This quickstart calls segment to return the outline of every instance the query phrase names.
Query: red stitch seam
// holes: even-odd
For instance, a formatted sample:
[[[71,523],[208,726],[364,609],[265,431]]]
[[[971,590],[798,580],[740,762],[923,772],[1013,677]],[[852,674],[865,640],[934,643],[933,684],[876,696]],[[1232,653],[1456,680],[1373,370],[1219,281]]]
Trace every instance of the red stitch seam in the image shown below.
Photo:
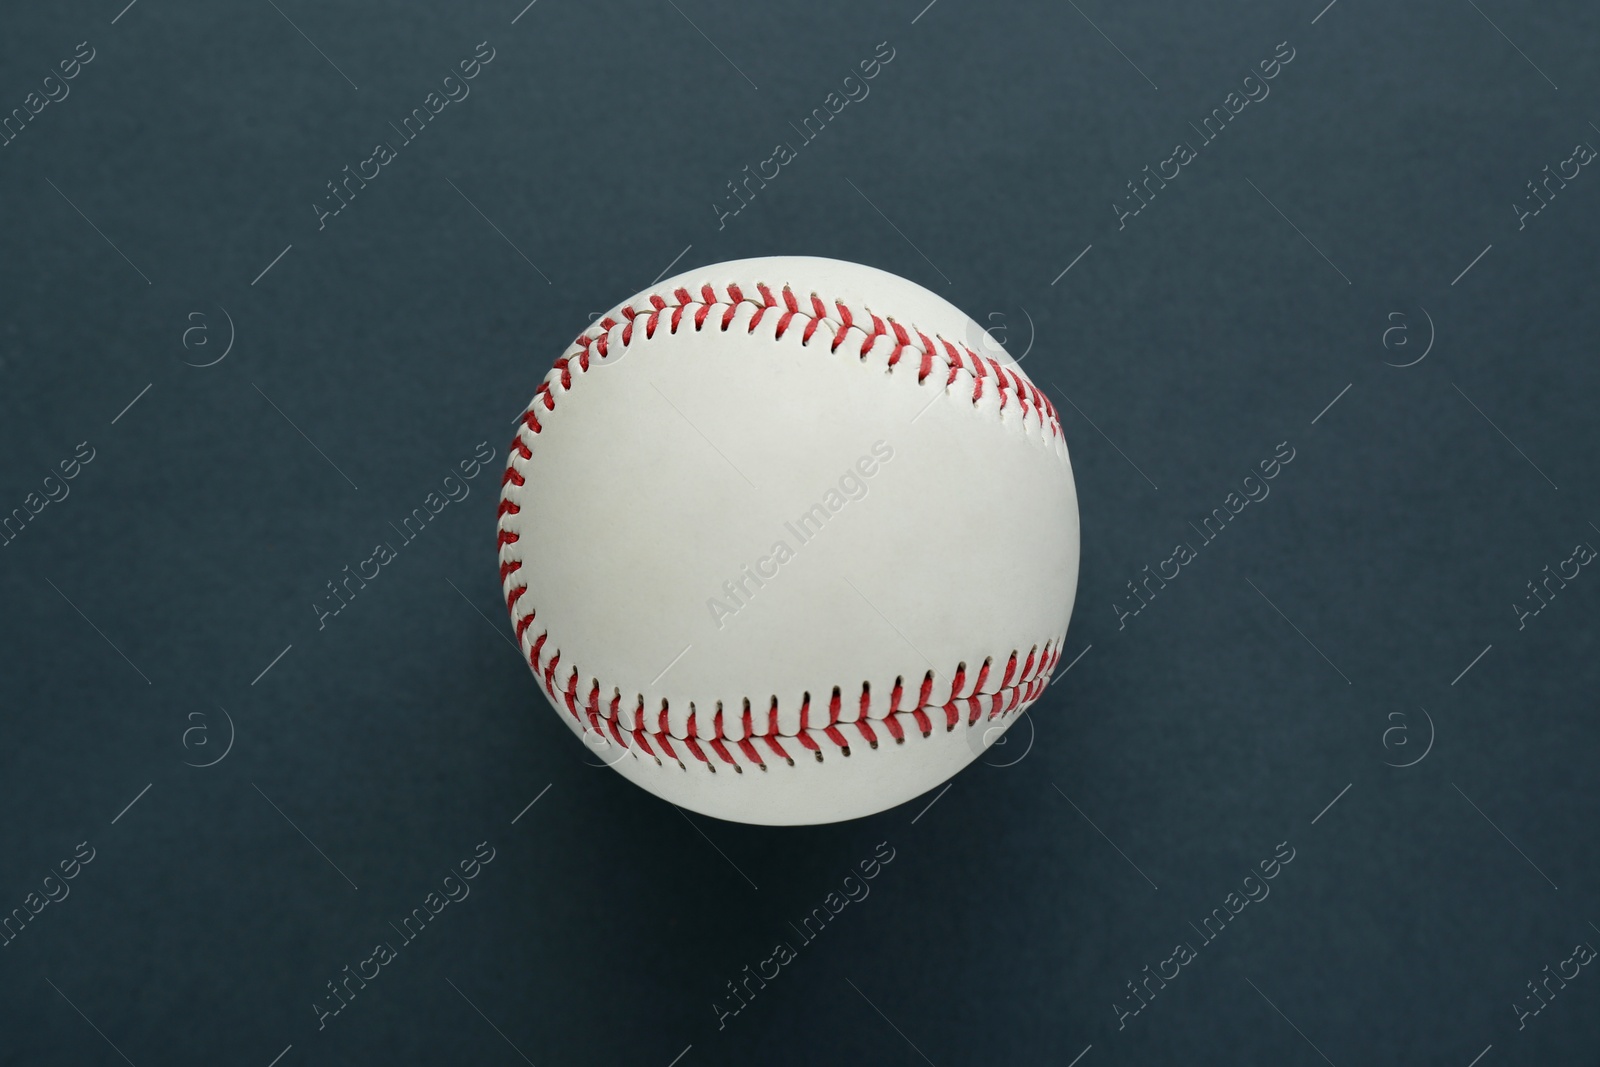
[[[895,368],[907,348],[917,353],[917,379],[919,384],[933,372],[935,360],[943,362],[947,371],[945,386],[954,384],[958,372],[965,371],[973,377],[972,403],[982,399],[984,378],[992,376],[999,390],[1001,411],[1013,395],[1026,415],[1030,409],[1043,420],[1052,438],[1060,435],[1059,418],[1049,398],[1011,368],[943,338],[931,339],[919,330],[914,341],[904,326],[891,319],[886,327],[883,319],[869,311],[864,316],[835,299],[831,309],[815,293],[810,296],[810,311],[804,310],[794,292],[785,285],[781,302],[764,282],[756,284],[761,300],[747,296],[740,286],[731,283],[721,296],[711,285],[703,285],[697,301],[684,287],[673,291],[671,301],[657,293],[638,298],[646,307],[625,307],[619,312],[626,324],[608,316],[576,338],[566,354],[556,361],[552,372],[564,392],[572,388],[572,361],[586,373],[591,349],[605,359],[612,329],[623,324],[619,340],[624,348],[632,342],[635,316],[647,315],[646,337],[653,336],[659,312],[673,306],[668,329],[675,334],[686,309],[697,306],[693,322],[699,331],[714,308],[724,308],[720,327],[726,330],[741,303],[756,308],[748,329],[753,333],[768,309],[783,309],[773,334],[780,340],[796,317],[806,321],[802,342],[808,344],[818,326],[827,321],[836,331],[829,350],[837,350],[846,332],[853,328],[864,334],[860,353],[864,359],[879,336],[890,336],[894,343],[888,365]],[[522,421],[535,436],[544,429],[534,414],[534,405],[542,404],[547,412],[556,406],[550,380],[543,382]],[[874,328],[869,332],[855,324],[858,318],[870,319]],[[519,435],[513,446],[525,459],[529,458]]]
[[[623,719],[620,692],[602,709],[598,698],[600,687],[596,681],[580,711],[576,689],[580,672],[573,668],[565,689],[558,691],[552,681],[561,654],[557,651],[542,673],[546,690],[566,707],[584,732],[606,735],[638,757],[637,748],[661,764],[651,742],[686,771],[689,767],[675,754],[671,743],[676,739],[705,768],[715,773],[716,763],[705,752],[702,743],[721,761],[740,773],[745,770],[734,753],[744,756],[745,763],[766,771],[767,762],[753,742],[762,741],[772,753],[792,766],[795,761],[779,742],[791,739],[810,751],[819,763],[825,758],[819,738],[829,741],[843,757],[851,754],[850,742],[841,727],[853,726],[874,750],[880,746],[874,727],[882,727],[897,744],[904,743],[907,724],[912,724],[925,739],[933,734],[933,721],[928,712],[943,713],[947,733],[964,721],[970,726],[1016,714],[1033,702],[1043,691],[1060,656],[1060,642],[1047,642],[1044,648],[1030,650],[1026,667],[1013,682],[990,693],[976,692],[963,698],[956,689],[944,705],[925,703],[933,683],[931,671],[922,683],[923,704],[905,711],[896,709],[902,688],[897,684],[891,708],[881,720],[865,717],[842,723],[835,718],[841,706],[838,695],[831,697],[828,721],[819,727],[810,726],[810,697],[802,703],[800,731],[792,735],[779,732],[777,697],[772,698],[765,731],[756,732],[747,700],[741,716],[745,737],[735,741],[723,733],[723,708],[719,705],[711,718],[712,736],[702,736],[696,708],[691,704],[684,737],[675,738],[667,731],[668,703],[663,699],[655,732],[645,728],[642,694],[633,712],[631,726]],[[539,653],[548,634],[541,634],[529,654],[530,667],[539,675]],[[535,617],[530,612],[518,621],[518,640]],[[1014,668],[1018,653],[1012,652],[1010,662]],[[868,697],[863,685],[863,710]]]

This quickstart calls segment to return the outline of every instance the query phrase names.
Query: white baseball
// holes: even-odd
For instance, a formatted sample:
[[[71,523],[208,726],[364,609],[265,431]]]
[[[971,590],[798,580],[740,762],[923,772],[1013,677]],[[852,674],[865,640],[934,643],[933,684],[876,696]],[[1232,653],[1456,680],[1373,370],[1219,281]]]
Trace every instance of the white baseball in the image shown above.
[[[720,818],[756,824],[810,824],[860,817],[903,803],[947,779],[985,750],[1043,691],[1059,659],[1074,599],[1079,561],[1079,518],[1067,448],[1052,405],[993,341],[974,349],[983,328],[935,293],[878,269],[819,257],[749,259],[702,267],[651,286],[596,322],[568,348],[539,388],[512,443],[499,511],[499,558],[504,592],[524,657],[563,721],[624,777],[676,805]]]

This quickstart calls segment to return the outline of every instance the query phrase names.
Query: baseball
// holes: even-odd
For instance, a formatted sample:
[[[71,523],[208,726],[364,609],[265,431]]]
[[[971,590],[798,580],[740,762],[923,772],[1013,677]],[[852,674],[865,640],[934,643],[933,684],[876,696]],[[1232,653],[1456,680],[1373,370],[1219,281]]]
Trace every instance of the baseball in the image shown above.
[[[1054,407],[1017,364],[961,310],[919,285],[872,267],[821,258],[771,257],[707,265],[652,285],[590,325],[554,364],[519,422],[505,470],[497,525],[502,588],[523,656],[562,721],[619,774],[673,804],[719,818],[755,824],[814,824],[860,817],[903,803],[942,783],[983,752],[1042,694],[1060,658],[1077,585],[1080,525],[1068,452]]]

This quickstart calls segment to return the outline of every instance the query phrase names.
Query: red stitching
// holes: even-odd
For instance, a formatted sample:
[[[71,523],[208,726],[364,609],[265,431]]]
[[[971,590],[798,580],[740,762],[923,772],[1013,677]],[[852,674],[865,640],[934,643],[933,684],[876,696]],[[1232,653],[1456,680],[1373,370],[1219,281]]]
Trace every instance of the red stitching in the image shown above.
[[[607,317],[580,334],[541,384],[520,422],[535,438],[545,432],[535,409],[555,410],[557,381],[563,393],[573,387],[573,363],[581,374],[590,371],[591,354],[606,359],[614,327],[623,326],[616,340],[625,348],[633,342],[635,319],[644,316],[644,336],[652,339],[663,312],[668,312],[668,331],[675,334],[692,307],[694,328],[700,331],[715,308],[721,308],[720,327],[728,330],[742,305],[754,308],[747,330],[754,333],[768,310],[779,310],[772,336],[780,340],[798,317],[805,320],[800,342],[807,346],[824,321],[835,330],[828,351],[837,351],[852,328],[863,334],[858,356],[864,360],[883,336],[893,341],[886,363],[893,371],[908,350],[916,354],[916,381],[922,383],[944,365],[943,389],[955,386],[962,372],[972,378],[970,401],[976,405],[985,395],[985,382],[992,378],[1002,415],[1013,397],[1025,418],[1031,410],[1053,438],[1061,435],[1059,418],[1049,399],[1015,370],[950,341],[884,318],[868,309],[854,309],[836,298],[830,305],[815,293],[809,294],[809,307],[786,285],[780,300],[766,283],[755,284],[759,299],[730,283],[722,296],[708,283],[696,294],[681,286],[668,296],[653,293]],[[958,664],[948,701],[942,705],[929,704],[935,682],[933,671],[923,677],[913,707],[901,707],[907,695],[902,679],[896,679],[884,717],[870,718],[870,688],[863,684],[855,721],[841,722],[841,690],[831,691],[826,723],[813,726],[809,694],[803,700],[797,734],[781,734],[777,698],[772,697],[763,729],[757,729],[747,700],[740,715],[744,736],[735,742],[725,735],[720,705],[712,721],[712,737],[701,736],[692,704],[684,737],[675,739],[711,772],[719,761],[744,772],[740,761],[767,769],[758,741],[774,756],[793,766],[795,761],[781,742],[793,741],[823,761],[822,737],[847,757],[851,746],[841,727],[853,725],[870,747],[879,747],[878,727],[900,744],[905,742],[907,719],[926,738],[934,729],[929,712],[943,712],[948,732],[964,718],[969,725],[1015,713],[1041,695],[1061,655],[1059,643],[1031,648],[1019,664],[1019,651],[1011,651],[995,691],[985,693],[993,661],[986,658],[966,695],[967,666]],[[602,710],[596,681],[580,708],[577,670],[572,668],[564,689],[558,689],[559,648],[541,669],[542,652],[550,634],[541,629],[528,649],[528,664],[554,702],[565,705],[581,728],[609,734],[620,746],[636,753],[640,749],[661,764],[655,748],[686,770],[668,729],[668,705],[663,699],[654,732],[646,726],[642,694],[633,709],[631,730],[623,720],[620,692]],[[518,432],[503,476],[497,547],[502,552],[521,538],[503,527],[507,516],[520,514],[521,506],[507,499],[505,485],[527,485],[514,460],[533,458],[530,443]],[[513,619],[519,644],[533,628],[535,611],[518,614],[518,603],[529,590],[525,582],[507,590],[507,608]],[[523,566],[519,560],[501,562],[502,584]],[[711,747],[714,761],[701,746]]]
[[[880,747],[876,728],[881,728],[900,745],[907,735],[902,717],[910,719],[925,738],[934,732],[930,711],[943,712],[947,733],[964,721],[968,727],[1016,713],[1040,696],[1060,655],[1059,645],[1030,650],[1027,669],[1012,683],[987,694],[979,691],[963,698],[955,685],[951,698],[943,705],[922,704],[904,712],[892,707],[880,720],[863,715],[851,723],[836,719],[843,703],[837,690],[830,699],[828,721],[819,727],[810,725],[811,701],[807,694],[800,709],[800,730],[793,735],[779,733],[777,698],[772,698],[764,732],[754,730],[754,717],[747,701],[740,715],[745,735],[736,741],[725,735],[721,705],[711,718],[712,737],[701,735],[699,717],[691,705],[684,737],[676,739],[713,773],[719,760],[743,774],[744,767],[734,754],[743,755],[745,762],[766,771],[767,765],[755,743],[762,741],[773,754],[792,766],[794,762],[781,741],[794,740],[822,763],[825,754],[818,738],[828,740],[842,757],[851,755],[851,743],[842,728],[853,726],[872,749]],[[641,749],[660,764],[650,739],[683,769],[688,769],[673,751],[668,725],[668,703],[663,700],[654,734],[644,728],[643,696],[634,706],[632,728],[623,721],[620,693],[603,709],[599,706],[599,682],[594,683],[580,713],[576,688],[580,673],[572,668],[564,690],[557,691],[554,678],[561,655],[558,651],[541,673],[546,690],[567,709],[586,732],[608,734],[625,750]],[[538,654],[547,635],[541,634],[529,655],[537,675]],[[518,641],[534,618],[532,612],[518,620]],[[922,692],[928,694],[933,684],[931,672],[924,680]],[[974,687],[980,690],[988,665],[987,661]],[[861,712],[867,711],[868,691],[864,685]],[[964,677],[964,666],[957,666],[956,679]],[[902,688],[898,684],[894,690],[896,704]],[[1018,654],[1013,652],[1009,661],[1014,668]],[[716,761],[704,751],[708,746]]]
[[[946,338],[931,339],[919,329],[914,342],[905,327],[891,319],[887,328],[882,318],[868,310],[873,327],[870,333],[861,328],[864,336],[859,355],[864,359],[880,336],[892,336],[895,341],[887,362],[891,368],[897,366],[906,347],[918,351],[918,383],[933,373],[936,359],[946,364],[946,387],[954,385],[961,371],[973,376],[971,402],[977,403],[984,394],[984,379],[992,375],[999,389],[1001,412],[1014,395],[1026,416],[1030,410],[1040,417],[1052,437],[1060,436],[1059,418],[1053,404],[1032,382],[1025,382],[1014,367],[1006,367],[964,345],[958,348]],[[722,328],[727,330],[741,303],[756,307],[748,329],[755,331],[768,308],[780,308],[780,302],[765,283],[757,283],[760,303],[746,295],[738,284],[729,284],[723,297],[709,284],[702,285],[698,300],[683,286],[672,292],[673,304],[660,294],[651,293],[640,298],[647,308],[623,307],[619,312],[626,325],[608,315],[575,339],[567,354],[556,360],[553,369],[564,392],[572,387],[571,363],[576,360],[581,371],[588,372],[591,347],[602,359],[606,357],[612,328],[624,324],[619,339],[624,348],[632,342],[635,317],[646,314],[646,338],[654,335],[660,312],[672,306],[669,331],[676,333],[685,310],[697,304],[694,320],[696,330],[700,330],[714,307],[723,307]],[[836,351],[849,331],[856,326],[857,313],[841,301],[833,301],[834,319],[820,296],[810,293],[810,311],[803,310],[799,298],[785,285],[775,337],[781,339],[796,315],[807,320],[801,343],[808,344],[819,325],[826,320],[836,328],[830,351]],[[555,408],[554,394],[547,379],[536,392],[535,403],[542,403],[547,411]],[[531,405],[524,415],[524,423],[535,436],[543,432]],[[519,436],[512,446],[526,459],[531,458]]]

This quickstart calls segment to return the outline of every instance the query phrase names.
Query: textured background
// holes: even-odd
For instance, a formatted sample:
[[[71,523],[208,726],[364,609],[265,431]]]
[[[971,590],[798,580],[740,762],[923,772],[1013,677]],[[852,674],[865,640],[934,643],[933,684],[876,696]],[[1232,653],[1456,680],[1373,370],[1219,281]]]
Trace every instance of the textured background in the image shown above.
[[[1528,985],[1600,938],[1595,615],[1600,579],[1587,567],[1535,616],[1528,584],[1600,539],[1594,408],[1600,177],[1585,167],[1534,217],[1527,183],[1600,139],[1594,6],[1475,1],[1113,4],[831,3],[798,8],[686,0],[607,8],[549,0],[447,4],[96,0],[0,17],[0,110],[18,108],[84,40],[95,56],[0,154],[0,514],[59,494],[0,549],[5,635],[0,651],[0,910],[42,908],[0,951],[0,1062],[9,1063],[969,1063],[1588,1063],[1600,1059],[1600,976],[1586,966],[1537,1013]],[[1083,575],[1060,680],[999,748],[941,792],[851,824],[774,831],[688,816],[591,767],[510,648],[492,552],[497,469],[481,476],[351,604],[319,630],[313,602],[486,439],[498,457],[539,377],[586,320],[668,269],[778,252],[858,259],[926,284],[992,327],[1056,401],[1073,451],[1083,522]],[[720,226],[714,204],[882,41],[895,58],[755,201]],[[321,1030],[314,1005],[483,841],[495,851],[470,888]],[[483,40],[493,62],[322,230],[314,204]],[[1136,217],[1112,206],[1285,40],[1294,60]],[[1126,583],[1157,563],[1284,441],[1294,461],[1136,617]],[[894,861],[738,1015],[725,984],[756,965],[882,841]],[[1295,858],[1210,944],[1195,928],[1284,842]],[[1184,942],[1198,953],[1140,1012],[1128,986]],[[69,483],[45,478],[84,443],[93,457]],[[45,876],[93,850],[70,883]]]

